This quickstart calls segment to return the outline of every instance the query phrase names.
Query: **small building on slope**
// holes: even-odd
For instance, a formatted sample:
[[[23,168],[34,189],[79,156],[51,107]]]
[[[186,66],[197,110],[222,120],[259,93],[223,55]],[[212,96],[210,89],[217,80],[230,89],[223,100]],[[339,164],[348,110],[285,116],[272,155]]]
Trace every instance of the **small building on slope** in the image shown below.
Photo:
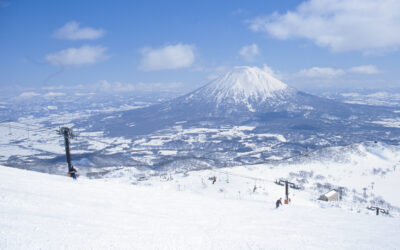
[[[332,190],[328,192],[322,195],[321,195],[319,199],[325,201],[335,201],[339,200],[339,192],[335,190]]]

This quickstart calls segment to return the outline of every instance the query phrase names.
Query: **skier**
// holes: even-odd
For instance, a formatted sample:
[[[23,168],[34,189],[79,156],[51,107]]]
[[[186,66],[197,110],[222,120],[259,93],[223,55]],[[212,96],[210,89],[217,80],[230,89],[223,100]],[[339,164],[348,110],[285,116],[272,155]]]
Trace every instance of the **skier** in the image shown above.
[[[257,188],[255,184],[254,186],[253,190],[253,194],[255,192]]]
[[[77,179],[77,174],[76,176],[77,171],[72,165],[71,168],[69,172],[68,171],[68,176],[72,177],[73,179]]]
[[[281,204],[282,206],[282,201],[281,203],[282,198],[281,198],[277,200],[276,203],[276,208],[278,208]]]
[[[216,176],[215,175],[212,179],[212,184],[215,184],[216,180]]]

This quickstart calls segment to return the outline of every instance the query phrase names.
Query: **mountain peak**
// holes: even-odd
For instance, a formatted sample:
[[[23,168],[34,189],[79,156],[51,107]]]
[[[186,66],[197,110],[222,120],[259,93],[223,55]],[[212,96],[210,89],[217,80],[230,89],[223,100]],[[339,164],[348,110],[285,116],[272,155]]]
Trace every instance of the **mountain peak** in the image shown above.
[[[232,69],[232,70],[212,81],[208,84],[194,93],[195,94],[200,94],[204,97],[211,98],[217,105],[224,104],[243,104],[252,109],[253,104],[265,102],[272,99],[283,99],[288,93],[292,92],[290,87],[274,77],[264,70],[257,67],[239,66]]]
[[[212,85],[219,88],[229,89],[245,93],[252,95],[263,94],[270,94],[275,91],[285,90],[288,86],[279,80],[275,78],[264,70],[257,67],[241,66],[235,67],[224,75],[214,80]]]

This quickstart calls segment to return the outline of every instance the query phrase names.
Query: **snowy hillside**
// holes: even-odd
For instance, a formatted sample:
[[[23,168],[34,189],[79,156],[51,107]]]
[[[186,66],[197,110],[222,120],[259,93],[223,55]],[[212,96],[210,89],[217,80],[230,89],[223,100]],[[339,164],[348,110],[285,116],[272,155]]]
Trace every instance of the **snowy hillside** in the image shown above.
[[[1,212],[0,249],[204,249],[396,249],[400,244],[400,238],[393,236],[399,233],[399,218],[394,218],[364,213],[357,213],[323,205],[307,199],[306,195],[298,192],[290,205],[285,205],[278,209],[274,209],[274,200],[281,195],[281,186],[266,183],[264,189],[255,192],[259,199],[254,199],[240,186],[238,181],[232,180],[231,188],[243,192],[235,197],[223,197],[222,193],[218,196],[210,194],[220,189],[221,181],[213,185],[207,181],[198,190],[210,190],[205,193],[195,193],[179,184],[185,177],[178,177],[169,188],[154,183],[141,186],[117,183],[112,180],[89,180],[82,177],[77,181],[61,176],[55,176],[0,166],[0,208]]]
[[[400,216],[400,199],[396,191],[400,188],[399,180],[400,176],[400,146],[390,146],[378,143],[365,143],[341,147],[334,147],[309,153],[305,155],[269,164],[244,165],[226,168],[217,168],[211,165],[203,165],[204,170],[189,171],[191,166],[169,166],[160,171],[159,169],[155,170],[140,171],[134,168],[116,167],[107,169],[108,171],[102,178],[117,179],[121,182],[143,185],[152,185],[175,189],[178,188],[208,195],[215,195],[219,197],[248,199],[255,200],[274,199],[275,192],[270,193],[271,188],[283,196],[282,187],[274,184],[276,180],[284,179],[294,183],[302,189],[300,191],[292,190],[290,196],[302,194],[310,200],[315,201],[321,195],[333,189],[342,189],[342,201],[333,205],[349,211],[365,212],[366,206],[377,206],[389,210],[392,216]],[[219,188],[208,189],[210,176],[216,176],[218,181],[214,185]],[[257,192],[252,191],[256,185]],[[192,164],[188,160],[187,165]]]

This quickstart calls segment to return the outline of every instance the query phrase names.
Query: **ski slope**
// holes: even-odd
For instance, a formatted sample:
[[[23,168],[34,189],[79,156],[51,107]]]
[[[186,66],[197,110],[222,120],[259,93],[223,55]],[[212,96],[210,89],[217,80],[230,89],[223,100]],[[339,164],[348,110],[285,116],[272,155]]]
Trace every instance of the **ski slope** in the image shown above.
[[[152,182],[147,185],[134,185],[114,179],[105,179],[97,180],[81,178],[77,181],[63,176],[58,176],[0,166],[0,249],[398,249],[400,245],[400,238],[395,236],[400,232],[400,219],[396,217],[375,216],[370,214],[351,212],[335,207],[323,206],[298,194],[291,204],[275,209],[273,199],[245,199],[238,196],[227,197],[212,195],[202,192],[197,193],[175,184],[174,188]],[[267,182],[265,188],[269,193],[269,198],[282,196],[279,186]],[[205,180],[202,188],[209,189],[219,188]]]

